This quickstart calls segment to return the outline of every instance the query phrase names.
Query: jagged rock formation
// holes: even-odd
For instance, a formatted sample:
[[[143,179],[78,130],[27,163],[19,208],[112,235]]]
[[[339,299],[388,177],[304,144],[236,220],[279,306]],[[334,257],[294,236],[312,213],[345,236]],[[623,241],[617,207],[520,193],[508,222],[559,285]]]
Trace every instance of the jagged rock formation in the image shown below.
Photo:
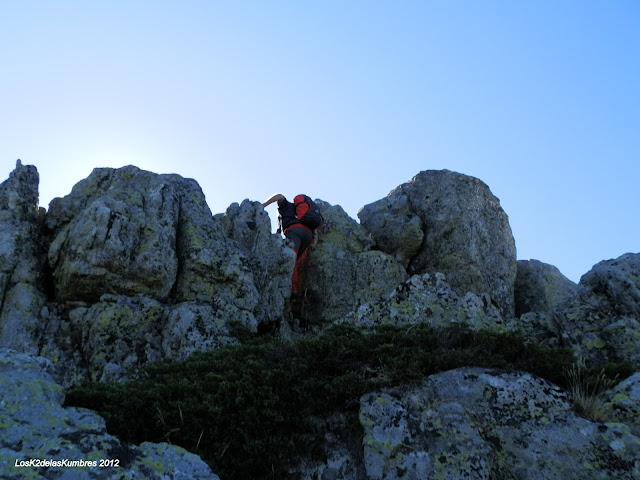
[[[29,478],[34,479],[56,478],[113,480],[127,478],[166,480],[219,479],[201,459],[181,448],[163,443],[144,443],[139,446],[124,444],[106,432],[104,420],[92,411],[78,408],[63,408],[64,392],[62,387],[55,383],[50,373],[52,365],[47,359],[0,348],[0,377],[3,388],[0,415],[0,477],[6,480]],[[64,464],[38,467],[27,463],[32,459],[39,461],[97,462],[95,467],[77,463],[75,467]],[[97,465],[100,460],[117,462],[117,468],[111,462],[106,466]]]
[[[82,379],[105,381],[119,381],[126,380],[130,372],[145,364],[165,358],[183,359],[195,351],[204,351],[222,347],[236,342],[229,327],[229,319],[242,319],[236,316],[238,310],[194,302],[185,302],[174,305],[166,305],[154,299],[142,296],[132,297],[104,294],[100,301],[93,304],[75,303],[60,306],[59,310],[47,312],[46,337],[42,339],[41,353],[55,362],[57,377],[65,386],[76,384]]]
[[[362,224],[375,240],[377,248],[395,257],[405,268],[409,267],[411,261],[419,252],[422,246],[425,235],[423,221],[414,211],[406,193],[393,195],[393,191],[388,197],[371,204],[364,206],[358,214]]]
[[[38,189],[39,177],[36,168],[32,166],[23,166],[19,160],[8,180],[0,184],[0,346],[5,346],[32,353],[37,353],[37,347],[33,342],[33,338],[37,337],[41,330],[41,324],[38,320],[39,312],[46,300],[44,289],[46,265],[39,233],[42,216],[38,208]]]
[[[275,323],[281,319],[290,295],[291,283],[291,274],[295,260],[295,252],[283,241],[279,235],[272,235],[270,219],[259,202],[244,200],[240,205],[236,203],[231,205],[224,214],[215,215],[221,222],[228,237],[236,241],[248,260],[248,264],[253,276],[253,282],[260,296],[257,306],[256,315],[260,321],[269,324]]]
[[[369,479],[430,478],[553,478],[572,479],[595,478],[628,479],[640,476],[640,438],[634,436],[624,424],[598,424],[576,416],[563,392],[540,379],[521,373],[469,368],[455,370],[431,376],[418,388],[365,395],[361,400],[360,421],[364,429],[364,462]]]
[[[539,341],[570,346],[584,363],[589,366],[597,366],[609,362],[628,362],[640,366],[640,254],[626,254],[616,259],[600,262],[581,278],[575,293],[571,293],[561,301],[545,311],[524,313],[520,318],[519,326]]]
[[[486,185],[478,179],[457,173],[444,170],[422,172],[408,182],[396,188],[385,198],[364,207],[358,214],[363,226],[368,230],[379,248],[408,264],[408,273],[444,273],[449,283],[457,294],[464,295],[469,291],[477,294],[489,293],[504,317],[512,317],[514,313],[514,285],[516,274],[516,250],[508,219],[499,202]]]
[[[142,365],[163,358],[182,359],[196,351],[222,348],[235,342],[234,322],[254,331],[288,325],[290,282],[295,256],[287,240],[270,233],[270,220],[259,203],[247,200],[230,206],[225,213],[212,216],[197,182],[174,175],[159,175],[132,167],[96,170],[67,196],[53,201],[48,212],[37,209],[38,176],[35,168],[18,164],[8,180],[0,185],[0,348],[11,348],[0,355],[0,368],[14,379],[22,375],[32,383],[17,380],[0,404],[0,472],[23,449],[46,455],[34,442],[45,434],[38,422],[66,417],[63,427],[55,423],[51,442],[42,444],[59,456],[85,447],[99,455],[112,448],[130,455],[131,478],[156,478],[146,463],[185,464],[189,471],[200,472],[198,462],[184,452],[157,445],[125,446],[104,432],[104,423],[93,414],[60,407],[63,389],[84,379],[120,382]],[[640,366],[640,254],[629,254],[596,265],[576,286],[553,267],[536,261],[516,262],[514,239],[499,201],[480,180],[450,171],[427,171],[360,211],[361,226],[339,207],[317,200],[325,220],[317,247],[310,249],[300,272],[304,288],[304,311],[296,312],[316,332],[331,322],[351,322],[366,329],[387,324],[398,325],[468,323],[474,328],[520,329],[537,341],[571,347],[587,366],[622,360]],[[465,369],[429,377],[421,388],[373,393],[362,398],[359,417],[365,441],[345,445],[337,430],[347,428],[340,416],[326,420],[330,455],[325,463],[306,460],[298,473],[304,478],[437,478],[438,471],[452,478],[540,478],[603,478],[634,478],[639,475],[638,442],[638,374],[624,381],[609,395],[608,415],[621,424],[595,424],[574,415],[561,391],[525,373]],[[43,415],[28,422],[24,416],[37,405],[20,406],[20,391],[32,389]],[[214,478],[210,472],[187,474],[186,478]],[[42,371],[44,363],[61,387]],[[81,420],[92,428],[82,432]],[[48,357],[50,364],[31,355]]]
[[[640,254],[626,254],[618,258],[600,262],[580,279],[577,298],[572,299],[552,310],[553,319],[561,328],[562,335],[578,354],[592,364],[596,365],[608,361],[620,362],[627,361],[640,366]]]
[[[109,381],[126,378],[127,370],[163,358],[183,358],[191,352],[223,346],[233,341],[227,324],[236,321],[255,331],[259,322],[274,322],[282,317],[287,290],[282,288],[290,279],[291,255],[284,243],[265,232],[266,214],[259,228],[264,245],[260,251],[245,251],[228,233],[220,220],[213,217],[196,182],[176,175],[158,175],[132,167],[117,169],[97,169],[86,179],[76,185],[69,196],[52,201],[42,232],[37,221],[37,174],[35,168],[19,166],[14,176],[3,184],[8,214],[18,227],[2,231],[17,232],[7,243],[7,259],[26,259],[15,265],[6,260],[4,288],[3,331],[25,331],[23,335],[4,334],[1,346],[42,353],[55,361],[64,384],[69,385],[84,377]],[[51,272],[49,293],[41,279],[47,262]],[[41,243],[49,250],[47,256],[35,250]],[[33,208],[13,208],[26,203],[32,204]],[[45,305],[46,293],[54,300]]]
[[[566,277],[554,266],[535,260],[519,260],[517,264],[517,274],[515,284],[515,313],[517,317],[530,312],[543,312],[548,311],[567,298],[575,296],[577,292],[577,285]]]
[[[191,301],[209,302],[214,296],[252,314],[258,300],[258,295],[249,275],[246,258],[227,237],[220,223],[214,219],[196,182],[176,175],[157,175],[131,166],[119,169],[96,169],[90,177],[75,186],[69,196],[52,201],[46,222],[54,237],[49,250],[49,263],[53,271],[57,301],[97,302],[104,293],[131,296],[143,295],[168,303]]]
[[[359,480],[364,479],[509,479],[513,478],[560,479],[633,479],[640,474],[640,438],[637,434],[637,419],[634,426],[627,423],[596,423],[576,415],[565,392],[541,379],[523,372],[476,368],[461,368],[427,377],[421,385],[409,388],[403,387],[364,395],[360,400],[359,423],[364,433],[361,441],[357,442],[345,435],[349,428],[344,418],[335,417],[328,420],[326,439],[331,453],[326,462],[305,462],[294,474],[294,478]],[[627,419],[638,409],[637,375],[620,384],[622,388],[609,393],[609,397],[624,405],[619,414]]]
[[[377,299],[390,293],[396,286],[407,278],[406,270],[391,256],[379,251],[372,250],[373,243],[362,226],[349,217],[340,206],[333,206],[321,200],[316,201],[326,222],[319,230],[319,241],[317,247],[310,250],[300,270],[303,290],[312,299],[309,303],[309,317],[312,322],[328,322],[340,318],[364,303]]]
[[[389,297],[364,305],[347,315],[342,321],[369,328],[381,325],[408,326],[424,323],[438,327],[445,326],[455,323],[468,323],[472,328],[505,327],[505,323],[498,310],[492,303],[488,294],[479,295],[469,292],[463,297],[458,296],[451,288],[446,281],[443,274],[429,274],[415,275],[399,286],[395,290]]]

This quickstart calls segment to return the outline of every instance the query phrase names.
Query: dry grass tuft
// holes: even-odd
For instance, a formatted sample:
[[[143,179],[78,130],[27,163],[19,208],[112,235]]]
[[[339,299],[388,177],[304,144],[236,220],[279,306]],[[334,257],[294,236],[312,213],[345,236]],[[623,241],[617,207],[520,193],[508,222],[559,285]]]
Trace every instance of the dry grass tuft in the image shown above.
[[[603,422],[608,419],[608,415],[604,393],[607,390],[613,387],[618,381],[618,374],[613,378],[608,377],[603,369],[596,373],[592,373],[578,364],[575,364],[566,370],[565,374],[569,391],[573,402],[574,407],[578,413],[595,422]]]

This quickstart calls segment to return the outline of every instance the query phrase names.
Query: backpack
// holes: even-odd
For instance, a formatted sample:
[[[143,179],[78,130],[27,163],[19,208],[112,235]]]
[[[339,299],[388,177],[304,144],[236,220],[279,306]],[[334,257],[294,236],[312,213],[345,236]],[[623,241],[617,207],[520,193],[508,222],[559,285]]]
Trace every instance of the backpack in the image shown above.
[[[312,230],[314,230],[320,226],[324,221],[319,209],[312,199],[306,195],[301,194],[294,197],[295,212],[299,222]]]

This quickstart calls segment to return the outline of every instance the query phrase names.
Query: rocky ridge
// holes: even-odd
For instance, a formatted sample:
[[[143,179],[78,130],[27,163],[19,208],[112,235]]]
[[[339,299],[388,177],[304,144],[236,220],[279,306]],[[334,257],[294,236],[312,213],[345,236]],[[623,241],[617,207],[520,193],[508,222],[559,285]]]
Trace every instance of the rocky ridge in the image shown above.
[[[468,323],[472,328],[519,329],[541,343],[570,346],[585,364],[595,366],[610,361],[640,363],[640,253],[598,263],[576,286],[553,267],[536,261],[518,261],[507,216],[487,186],[477,179],[450,171],[425,171],[359,212],[360,225],[340,208],[318,199],[325,220],[317,247],[310,252],[300,273],[306,284],[305,309],[293,323],[288,308],[290,277],[295,258],[286,241],[270,232],[270,219],[259,203],[247,200],[230,206],[225,213],[212,216],[197,182],[174,175],[159,175],[132,167],[96,170],[66,197],[52,201],[48,213],[37,207],[38,175],[35,168],[18,163],[10,178],[0,185],[0,341],[4,379],[15,384],[15,392],[0,401],[0,437],[10,439],[0,446],[0,473],[22,479],[12,465],[15,457],[62,454],[54,444],[73,454],[103,455],[100,445],[129,451],[131,475],[140,475],[144,457],[172,466],[184,463],[188,472],[171,478],[216,478],[188,454],[162,445],[124,446],[108,434],[96,416],[60,407],[64,389],[83,379],[120,382],[142,365],[163,358],[182,359],[195,351],[222,348],[235,342],[234,323],[253,331],[274,330],[285,336],[316,332],[329,322],[349,322],[360,326]],[[464,369],[428,377],[421,388],[372,393],[361,400],[362,449],[336,445],[326,462],[305,467],[295,475],[306,478],[441,478],[604,478],[636,478],[640,473],[637,374],[619,384],[610,394],[611,424],[597,424],[575,415],[562,392],[525,373]],[[19,416],[21,393],[33,383],[42,388],[24,408],[43,409],[57,434],[46,449],[37,450],[38,427]],[[31,478],[59,478],[51,472]],[[94,432],[82,437],[85,422]],[[33,382],[17,382],[22,372]],[[508,413],[509,423],[497,417]]]

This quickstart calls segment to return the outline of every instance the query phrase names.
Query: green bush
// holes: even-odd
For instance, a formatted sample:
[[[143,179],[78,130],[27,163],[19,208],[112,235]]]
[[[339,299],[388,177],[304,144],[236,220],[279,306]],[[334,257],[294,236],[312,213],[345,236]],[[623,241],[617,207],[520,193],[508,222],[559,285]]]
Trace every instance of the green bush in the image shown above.
[[[351,416],[356,421],[360,395],[376,389],[420,381],[430,374],[463,366],[477,366],[524,370],[558,384],[565,384],[563,373],[575,361],[570,351],[528,343],[521,334],[470,330],[464,325],[455,325],[444,329],[419,325],[408,328],[386,327],[368,334],[348,325],[336,325],[316,337],[287,342],[264,336],[248,340],[243,344],[211,352],[195,354],[183,362],[165,361],[145,367],[138,378],[125,384],[86,383],[72,390],[67,397],[67,404],[97,410],[105,419],[110,433],[132,443],[167,441],[198,454],[224,479],[243,478],[287,478],[287,458],[323,455],[322,449],[313,419],[339,411]]]

